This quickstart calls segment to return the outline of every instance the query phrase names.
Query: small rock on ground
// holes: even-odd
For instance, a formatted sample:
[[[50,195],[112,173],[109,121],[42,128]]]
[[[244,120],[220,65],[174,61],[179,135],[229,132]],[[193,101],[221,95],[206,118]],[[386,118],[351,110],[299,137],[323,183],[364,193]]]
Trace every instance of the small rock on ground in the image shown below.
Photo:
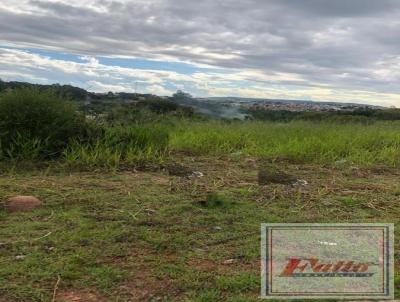
[[[20,195],[10,198],[6,201],[5,206],[6,211],[11,212],[9,213],[18,212],[22,212],[31,211],[38,207],[42,205],[42,202],[37,198],[33,196],[27,196]]]

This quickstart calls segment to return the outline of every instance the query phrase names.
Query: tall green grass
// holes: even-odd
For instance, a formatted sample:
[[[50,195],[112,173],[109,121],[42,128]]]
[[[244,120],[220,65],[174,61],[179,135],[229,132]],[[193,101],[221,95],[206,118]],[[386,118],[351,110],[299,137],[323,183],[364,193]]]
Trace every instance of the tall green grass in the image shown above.
[[[199,155],[221,155],[225,154],[264,157],[275,159],[286,159],[299,162],[330,163],[344,159],[363,165],[383,164],[394,166],[400,166],[400,122],[379,122],[369,125],[365,125],[354,123],[341,124],[337,123],[321,123],[299,121],[290,123],[250,122],[231,123],[215,122],[181,124],[172,135],[169,146],[172,151],[184,151]]]
[[[160,123],[126,126],[99,126],[92,138],[84,140],[70,140],[58,159],[69,166],[82,167],[116,169],[126,166],[162,165],[170,155],[188,153],[195,155],[214,156],[224,155],[236,157],[251,156],[276,160],[283,159],[301,163],[309,163],[330,164],[343,159],[356,164],[366,166],[380,164],[396,167],[400,167],[400,122],[378,122],[366,125],[357,123],[317,122],[298,121],[285,123],[249,121],[237,122],[180,120],[173,123]],[[9,159],[18,154],[17,159],[39,161],[50,142],[45,139],[34,138],[17,133],[8,143],[7,148],[1,147],[0,160]]]
[[[115,169],[124,164],[136,166],[142,166],[150,163],[155,164],[159,164],[163,161],[167,154],[167,148],[169,140],[169,133],[165,128],[157,125],[151,126],[117,126],[105,128],[103,135],[98,137],[90,143],[83,143],[76,141],[70,144],[63,154],[66,164],[70,166],[91,167],[98,167],[102,168]]]

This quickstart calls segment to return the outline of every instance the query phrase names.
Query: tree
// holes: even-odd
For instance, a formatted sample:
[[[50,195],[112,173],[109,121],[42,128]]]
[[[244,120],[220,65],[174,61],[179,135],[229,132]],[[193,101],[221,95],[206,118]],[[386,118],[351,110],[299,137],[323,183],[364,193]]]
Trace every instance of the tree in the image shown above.
[[[177,92],[172,95],[172,99],[179,100],[188,99],[193,98],[191,97],[193,96],[188,93],[184,92],[181,90],[177,90]]]

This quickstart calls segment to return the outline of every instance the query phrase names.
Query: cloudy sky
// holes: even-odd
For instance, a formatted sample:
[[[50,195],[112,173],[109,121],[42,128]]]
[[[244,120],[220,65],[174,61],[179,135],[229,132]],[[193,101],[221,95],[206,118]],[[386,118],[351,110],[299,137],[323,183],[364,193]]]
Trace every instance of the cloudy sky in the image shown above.
[[[348,101],[400,107],[400,1],[394,0],[164,0],[0,0],[0,79],[42,83],[59,83],[76,85],[92,91],[134,91],[168,95],[181,88],[197,96],[231,96]]]

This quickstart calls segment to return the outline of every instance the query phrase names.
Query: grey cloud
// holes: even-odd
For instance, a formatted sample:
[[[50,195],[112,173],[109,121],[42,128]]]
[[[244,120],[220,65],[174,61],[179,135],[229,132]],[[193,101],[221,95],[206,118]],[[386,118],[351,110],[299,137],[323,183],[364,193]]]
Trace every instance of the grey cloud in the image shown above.
[[[282,0],[281,3],[286,7],[303,11],[311,15],[318,16],[347,17],[358,17],[367,16],[390,12],[392,10],[398,10],[399,8],[398,1],[394,0],[339,0],[332,1],[330,0],[304,0],[298,1],[286,0]]]
[[[151,58],[166,56],[183,60],[229,68],[258,70],[267,75],[289,73],[304,79],[304,85],[371,90],[385,92],[400,93],[400,86],[392,83],[400,79],[400,72],[389,64],[384,67],[392,76],[383,79],[374,73],[380,62],[400,56],[399,51],[400,41],[399,36],[400,0],[248,0],[205,0],[201,1],[181,0],[116,1],[98,0],[96,4],[104,10],[96,10],[91,7],[74,6],[65,2],[53,2],[42,0],[32,0],[26,5],[37,9],[29,14],[14,13],[0,9],[0,39],[3,43],[28,44],[46,48],[53,48],[76,53],[96,55],[126,55]],[[234,55],[233,59],[224,59],[223,55]]]

